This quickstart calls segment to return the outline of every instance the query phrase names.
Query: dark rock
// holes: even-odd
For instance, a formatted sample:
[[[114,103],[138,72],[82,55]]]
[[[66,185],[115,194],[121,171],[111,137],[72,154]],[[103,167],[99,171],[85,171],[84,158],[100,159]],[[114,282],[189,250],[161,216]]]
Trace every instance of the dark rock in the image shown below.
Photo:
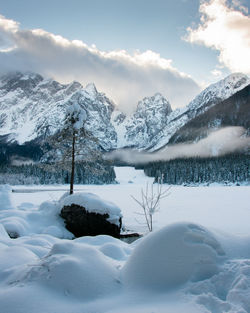
[[[142,237],[142,234],[136,233],[127,233],[125,234],[120,234],[120,237],[119,238],[123,241],[129,244],[132,243],[138,239]]]
[[[65,221],[66,228],[75,235],[75,237],[89,236],[104,235],[109,235],[118,238],[120,237],[120,232],[122,224],[121,217],[119,221],[120,225],[118,226],[113,224],[108,221],[109,215],[107,214],[101,214],[89,212],[83,207],[75,204],[71,204],[70,206],[64,206],[61,211],[61,216]]]
[[[20,237],[20,235],[15,231],[7,231],[8,234],[11,239],[16,239]]]

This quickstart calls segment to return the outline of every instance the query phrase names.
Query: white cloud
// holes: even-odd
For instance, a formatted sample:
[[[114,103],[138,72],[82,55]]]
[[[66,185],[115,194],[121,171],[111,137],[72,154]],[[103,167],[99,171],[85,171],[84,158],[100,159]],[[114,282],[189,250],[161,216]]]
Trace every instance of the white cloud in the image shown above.
[[[46,76],[50,76],[62,82],[68,82],[74,80],[79,80],[83,85],[93,81],[99,90],[104,92],[116,102],[123,110],[130,111],[142,97],[150,96],[156,92],[161,92],[172,103],[173,107],[180,107],[186,105],[201,89],[193,79],[184,73],[180,72],[172,66],[172,61],[161,57],[160,55],[150,50],[142,53],[138,51],[131,54],[124,50],[106,52],[98,50],[95,45],[89,46],[79,40],[75,40],[71,41],[61,36],[52,34],[41,29],[29,30],[22,30],[17,22],[4,18],[6,17],[0,16],[0,65],[1,71],[14,70],[23,70],[36,71]]]
[[[223,77],[222,76],[222,72],[220,70],[216,69],[215,69],[211,71],[211,74],[217,78]]]
[[[197,28],[188,27],[188,36],[184,39],[192,43],[198,43],[210,47],[219,51],[219,62],[225,66],[233,72],[242,72],[248,74],[250,73],[250,61],[249,57],[250,53],[250,18],[247,14],[247,8],[241,5],[238,0],[233,0],[230,6],[226,0],[212,0],[208,1],[202,1],[200,7],[201,18],[200,19],[200,23]]]

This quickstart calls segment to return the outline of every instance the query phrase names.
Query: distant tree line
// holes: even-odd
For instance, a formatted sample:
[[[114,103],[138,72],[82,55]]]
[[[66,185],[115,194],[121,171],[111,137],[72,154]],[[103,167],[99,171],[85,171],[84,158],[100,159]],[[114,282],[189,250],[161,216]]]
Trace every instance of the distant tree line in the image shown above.
[[[70,173],[68,170],[56,167],[52,170],[50,166],[49,170],[46,166],[39,164],[33,164],[16,166],[3,164],[0,167],[0,184],[45,184],[69,184],[70,180]],[[109,184],[115,182],[115,175],[114,168],[107,163],[99,161],[94,161],[96,162],[92,164],[84,162],[77,162],[75,165],[75,184]]]
[[[230,183],[250,183],[250,156],[242,154],[233,154],[219,157],[199,158],[178,159],[167,161],[162,161],[152,162],[139,167],[143,168],[146,175],[151,177],[155,177],[156,181],[163,176],[163,182],[169,184],[174,184],[178,185],[187,184],[197,184],[212,183],[216,182],[225,184]]]

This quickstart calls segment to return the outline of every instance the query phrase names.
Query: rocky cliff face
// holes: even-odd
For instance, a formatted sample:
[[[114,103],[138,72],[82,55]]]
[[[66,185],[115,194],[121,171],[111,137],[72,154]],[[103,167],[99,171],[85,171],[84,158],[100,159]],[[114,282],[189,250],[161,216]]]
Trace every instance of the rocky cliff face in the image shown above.
[[[87,121],[85,127],[92,132],[94,136],[98,138],[102,148],[107,150],[116,146],[116,132],[110,121],[114,106],[112,102],[103,94],[97,92],[94,84],[90,84],[83,88],[80,83],[76,82],[64,85],[52,80],[43,79],[40,75],[31,73],[21,74],[23,73],[13,73],[3,77],[0,82],[0,136],[5,137],[6,142],[16,142],[20,144],[48,136],[55,133],[62,126],[67,108],[71,103],[77,101],[80,105],[87,113]]]
[[[114,114],[113,122],[115,126],[118,138],[117,148],[128,147],[133,147],[138,149],[142,149],[150,145],[153,139],[167,124],[168,116],[172,111],[170,104],[161,94],[157,93],[151,97],[147,97],[138,103],[137,108],[133,115],[127,117],[123,115],[115,113]]]

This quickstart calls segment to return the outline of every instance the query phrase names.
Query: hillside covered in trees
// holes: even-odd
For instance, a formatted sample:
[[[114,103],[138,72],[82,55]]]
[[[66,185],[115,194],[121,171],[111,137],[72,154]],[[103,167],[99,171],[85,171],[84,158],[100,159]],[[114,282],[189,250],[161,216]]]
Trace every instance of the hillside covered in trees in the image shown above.
[[[208,184],[216,182],[224,184],[237,183],[241,184],[243,183],[250,184],[250,168],[249,155],[239,154],[233,154],[219,157],[199,158],[178,159],[167,161],[152,162],[143,166],[146,175],[153,177],[157,180],[163,176],[163,182],[170,184],[201,184],[208,183]]]
[[[0,166],[0,184],[8,183],[13,185],[32,184],[68,184],[70,180],[70,172],[66,169],[59,168],[59,170],[56,166],[53,170],[50,167],[49,169],[45,167],[40,164],[29,164],[17,166],[10,165],[6,166],[4,164]],[[101,162],[96,162],[92,164],[84,162],[77,162],[75,166],[75,184],[107,184],[115,182],[115,175],[114,168],[108,164]]]

